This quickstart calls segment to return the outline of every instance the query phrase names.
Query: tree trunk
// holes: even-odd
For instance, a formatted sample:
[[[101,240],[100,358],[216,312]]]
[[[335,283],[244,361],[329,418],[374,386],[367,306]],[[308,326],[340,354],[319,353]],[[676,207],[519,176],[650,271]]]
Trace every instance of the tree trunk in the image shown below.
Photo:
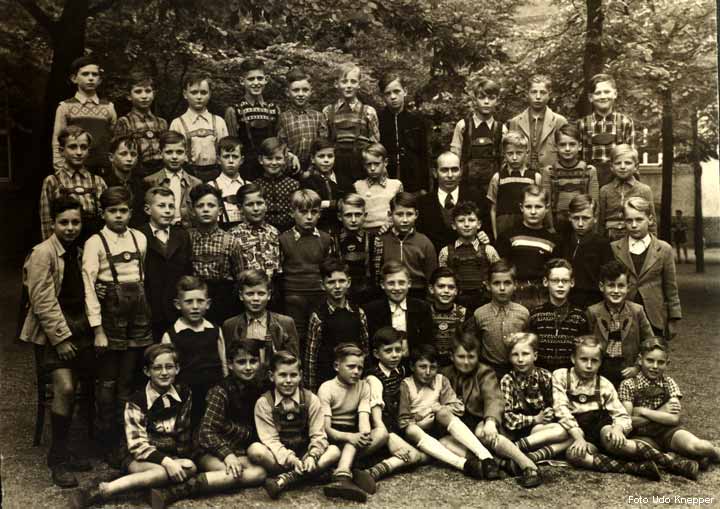
[[[672,194],[673,172],[674,155],[673,150],[674,145],[673,132],[672,93],[671,89],[668,88],[662,91],[662,102],[663,106],[661,135],[662,139],[662,151],[663,155],[662,174],[661,206],[659,222],[659,238],[671,243]]]
[[[578,99],[576,106],[577,113],[579,118],[590,113],[591,107],[588,96],[592,91],[590,87],[590,80],[596,74],[602,72],[605,60],[602,41],[604,17],[602,0],[586,0],[586,8],[587,12],[585,44],[583,62],[584,86],[584,92]]]
[[[703,223],[702,192],[702,168],[700,160],[700,150],[698,136],[698,112],[694,109],[691,114],[692,138],[692,161],[694,176],[694,244],[696,273],[705,273],[703,234],[704,232]]]

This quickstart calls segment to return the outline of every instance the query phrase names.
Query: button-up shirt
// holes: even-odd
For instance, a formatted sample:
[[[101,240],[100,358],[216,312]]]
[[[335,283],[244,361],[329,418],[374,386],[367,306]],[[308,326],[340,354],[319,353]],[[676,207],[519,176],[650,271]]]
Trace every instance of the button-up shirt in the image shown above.
[[[477,337],[481,338],[481,358],[492,365],[497,366],[503,366],[508,364],[509,350],[504,341],[509,334],[526,330],[529,319],[529,311],[523,305],[513,302],[503,305],[498,305],[493,301],[477,309],[474,314],[474,326]]]
[[[641,239],[637,240],[630,238],[629,241],[629,249],[630,253],[635,255],[639,255],[645,252],[649,248],[652,238],[650,234],[648,234]]]
[[[206,166],[216,164],[217,160],[216,144],[219,139],[228,136],[228,130],[224,118],[211,114],[207,109],[201,112],[195,112],[189,108],[182,116],[173,120],[170,125],[170,129],[184,135],[188,140],[190,147],[189,159],[193,165]]]
[[[619,390],[619,397],[620,401],[627,401],[632,403],[633,407],[643,407],[655,410],[665,404],[669,399],[674,398],[681,399],[683,395],[677,383],[670,377],[664,375],[655,379],[650,379],[641,372],[636,376],[622,381]]]
[[[223,199],[224,215],[228,222],[238,222],[243,220],[243,214],[241,208],[236,204],[232,198],[228,202],[227,197],[235,197],[237,192],[246,183],[239,175],[233,178],[231,178],[222,172],[216,179],[209,183],[215,186],[221,191]]]
[[[365,120],[367,124],[371,141],[375,142],[379,142],[380,138],[379,126],[379,122],[376,109],[369,105],[365,105]],[[342,108],[348,108],[353,112],[358,114],[361,110],[363,105],[357,98],[353,98],[350,102],[340,99],[334,102],[335,112],[340,112]],[[329,105],[323,108],[323,113],[326,118],[329,116],[331,105]]]
[[[394,329],[398,331],[405,332],[407,331],[406,317],[407,315],[407,299],[405,299],[401,302],[397,303],[393,301],[389,301],[389,303],[391,314],[391,324]]]
[[[244,262],[242,256],[242,247],[237,239],[233,236],[217,227],[208,232],[203,232],[198,229],[194,228],[188,230],[192,245],[192,258],[193,274],[205,280],[233,280],[238,281],[241,273],[244,269]]]
[[[606,133],[614,133],[621,132],[618,137],[616,133],[616,140],[634,147],[635,136],[633,120],[623,114],[612,111],[605,115],[601,115],[595,112],[579,120],[578,127],[581,137],[583,160],[589,163],[596,161],[605,162],[610,161],[610,150],[616,143],[605,145],[594,145],[591,139],[587,139],[588,134],[596,135]]]
[[[615,178],[609,183],[605,185],[600,189],[598,209],[598,221],[599,233],[603,233],[608,229],[617,229],[624,230],[624,213],[623,209],[625,201],[632,197],[639,197],[643,198],[649,202],[652,214],[655,215],[654,200],[652,189],[646,184],[639,181],[632,176],[624,181]],[[656,233],[657,229],[656,224],[650,225],[650,232]]]
[[[504,409],[503,422],[506,428],[510,430],[519,430],[534,426],[534,416],[546,408],[552,408],[552,376],[550,372],[543,368],[534,367],[528,374],[522,374],[513,370],[504,376],[500,382],[500,388],[504,398],[505,405]]]
[[[116,137],[123,136],[132,136],[138,144],[139,154],[142,161],[154,161],[163,159],[161,153],[159,146],[159,135],[168,130],[168,124],[165,119],[155,116],[152,112],[148,111],[144,113],[133,109],[125,116],[119,118],[115,127],[114,134]]]
[[[280,257],[279,234],[277,229],[272,225],[265,223],[258,225],[252,225],[248,223],[242,223],[230,229],[229,233],[237,238],[242,248],[242,253],[244,264],[247,269],[256,269],[266,272],[270,281],[280,267]]]
[[[444,207],[447,199],[448,193],[451,197],[453,205],[454,206],[458,204],[459,196],[459,186],[449,193],[441,189],[437,191],[438,200],[442,207]]]
[[[328,138],[328,132],[327,121],[325,117],[320,111],[309,109],[298,109],[297,107],[291,106],[289,110],[282,112],[280,116],[278,132],[277,136],[281,143],[287,144],[290,152],[297,156],[300,161],[302,169],[307,168],[311,158],[310,147],[315,140],[319,138]]]

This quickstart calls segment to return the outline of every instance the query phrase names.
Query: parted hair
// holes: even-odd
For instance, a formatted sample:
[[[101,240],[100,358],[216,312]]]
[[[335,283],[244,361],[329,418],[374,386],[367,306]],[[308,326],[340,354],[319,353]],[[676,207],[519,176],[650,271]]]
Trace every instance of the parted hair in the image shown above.
[[[93,137],[88,131],[81,127],[72,125],[64,128],[59,132],[58,137],[58,143],[61,148],[65,147],[67,139],[71,137],[76,139],[83,135],[87,136],[89,146],[93,146]]]
[[[129,190],[123,186],[114,186],[106,189],[101,195],[99,199],[100,205],[102,209],[123,204],[131,205],[132,196]]]
[[[284,365],[291,365],[298,364],[298,370],[301,370],[301,364],[299,358],[290,352],[286,350],[281,350],[274,353],[270,359],[269,365],[269,369],[273,372],[277,370],[279,366]]]
[[[185,292],[200,290],[204,292],[207,296],[208,292],[208,288],[206,283],[201,279],[195,276],[187,275],[183,275],[178,281],[176,285],[176,292],[177,298],[181,299]]]
[[[516,332],[506,335],[503,339],[503,343],[507,346],[509,354],[513,347],[518,344],[528,344],[533,350],[537,352],[539,340],[537,335],[533,333],[525,332]]]
[[[176,365],[179,364],[179,354],[173,344],[169,343],[160,343],[148,346],[143,353],[143,363],[145,368],[150,369],[156,358],[163,354],[172,354]]]

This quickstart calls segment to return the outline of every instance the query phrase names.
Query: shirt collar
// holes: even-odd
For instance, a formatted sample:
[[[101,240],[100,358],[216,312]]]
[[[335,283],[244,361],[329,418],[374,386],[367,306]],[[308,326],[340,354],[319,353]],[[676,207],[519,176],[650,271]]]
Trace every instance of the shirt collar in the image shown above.
[[[598,111],[593,111],[593,117],[598,121],[602,121],[606,120],[614,114],[614,108],[611,108],[609,112],[607,114],[603,115],[597,112]]]
[[[263,312],[260,316],[259,318],[254,317],[250,315],[250,314],[246,312],[245,315],[245,319],[248,326],[251,322],[256,321],[263,327],[267,327],[267,322],[268,314],[267,312]]]
[[[394,313],[398,308],[405,312],[407,312],[407,298],[404,299],[404,300],[399,303],[389,300],[389,304],[391,312],[392,313]]]
[[[92,95],[88,95],[78,89],[74,97],[81,103],[86,104],[87,102],[91,102],[97,105],[101,104],[99,98],[96,93]]]
[[[308,235],[307,234],[300,231],[297,227],[298,226],[293,226],[292,231],[294,240],[297,241],[304,235]],[[319,231],[317,227],[316,226],[310,234],[311,235],[316,237],[320,237],[321,236]]]
[[[475,251],[479,251],[481,246],[480,247],[480,242],[476,236],[470,243],[470,244],[473,248]],[[455,241],[454,245],[456,249],[460,247],[464,244],[466,243],[463,239],[459,238]]]
[[[649,378],[641,371],[635,376],[637,376],[638,382],[643,383],[650,385],[662,386],[663,382],[664,376],[662,376],[654,380]]]
[[[628,179],[624,180],[614,179],[616,188],[620,188],[624,186],[628,186],[630,187],[634,186],[637,182],[634,175],[631,175]]]
[[[151,222],[149,220],[148,224],[150,228],[153,235],[154,237],[158,231],[166,231],[169,235],[170,231],[170,227],[169,225],[165,228],[160,228],[156,226]]]
[[[65,247],[55,234],[53,233],[49,238],[52,245],[56,252],[58,257],[62,257],[65,253],[66,251]]]
[[[276,407],[280,405],[285,397],[276,390],[278,389],[274,389],[275,402],[274,405]],[[296,403],[300,406],[300,391],[299,386],[290,398]]]
[[[111,230],[106,226],[104,226],[101,231],[101,232],[106,238],[112,242],[116,242],[120,239],[126,238],[130,229],[129,226],[123,233],[119,234]]]
[[[528,117],[531,121],[534,120],[542,121],[547,113],[548,108],[547,105],[540,114],[534,114],[529,108],[528,111]]]
[[[369,187],[373,185],[378,185],[382,187],[386,187],[388,178],[387,175],[380,175],[382,176],[370,178],[372,177],[370,177],[366,178],[366,182]]]
[[[208,320],[204,319],[199,329],[195,329],[189,324],[185,322],[182,318],[178,318],[174,325],[174,329],[176,333],[178,333],[188,329],[195,330],[199,332],[209,329],[212,329],[214,326]]]
[[[154,388],[150,382],[148,382],[145,390],[147,402],[147,409],[149,410],[152,406],[156,400],[164,395],[167,395],[172,398],[181,404],[182,401],[174,385],[171,385],[167,392],[166,391],[163,395],[156,390]]]
[[[85,167],[78,169],[71,169],[63,162],[61,167],[59,171],[64,172],[67,176],[71,178],[78,174],[83,178],[90,179],[91,175],[90,174]]]
[[[570,368],[570,385],[572,386],[567,388],[569,389],[572,387],[595,387],[597,382],[599,385],[598,373],[590,380],[585,380],[579,377],[574,367]]]
[[[454,190],[449,193],[439,188],[438,187],[437,195],[440,203],[444,206],[445,201],[448,194],[451,194],[454,204],[457,204],[459,199],[459,185]]]
[[[239,174],[233,179],[232,179],[222,172],[217,178],[217,180],[221,183],[231,184],[231,183],[235,182],[242,186],[245,183],[240,174]]]
[[[651,234],[650,236],[649,232],[646,236],[641,239],[637,240],[628,237],[629,247],[631,253],[636,254],[641,254],[646,251],[649,247],[652,240]]]
[[[132,110],[128,113],[129,117],[131,115],[147,121],[154,121],[156,117],[155,116],[150,110],[144,113],[134,109],[130,109]]]
[[[349,301],[346,298],[345,305],[343,306],[337,306],[333,305],[328,299],[326,302],[328,308],[329,314],[333,314],[336,310],[340,309],[344,309],[348,311],[353,312],[354,311]]]
[[[343,104],[347,104],[350,108],[352,111],[358,105],[359,101],[358,97],[354,97],[353,99],[348,102],[344,98],[340,99],[335,103],[336,108],[336,111],[340,109],[343,105]]]
[[[164,179],[166,180],[170,180],[174,177],[176,176],[180,179],[181,183],[186,183],[187,179],[187,175],[182,168],[180,170],[176,172],[172,172],[170,171],[166,168],[163,169],[164,173]]]
[[[382,364],[382,363],[378,362],[378,367],[381,372],[387,377],[391,376],[394,372],[401,374],[399,367],[394,369],[395,370],[391,370]]]
[[[486,123],[489,129],[492,129],[494,125],[495,120],[494,117],[490,117],[490,119],[486,120],[481,120],[477,113],[473,113],[473,121],[475,125],[475,126],[479,126],[482,123]]]
[[[191,124],[196,122],[200,119],[207,123],[211,122],[210,121],[211,115],[207,109],[200,112],[196,112],[190,109],[188,109],[186,113],[187,117]]]
[[[247,93],[244,96],[245,103],[246,102],[251,105],[262,106],[266,104],[265,100],[262,96],[258,97],[253,96]]]
[[[511,302],[508,303],[504,305],[500,305],[493,301],[491,301],[491,309],[493,309],[494,313],[497,317],[501,312],[506,313],[510,310]]]
[[[432,390],[436,389],[435,388],[435,381],[436,381],[438,377],[437,375],[427,384],[421,384],[414,376],[412,377],[415,384],[418,389],[419,390],[426,387]]]

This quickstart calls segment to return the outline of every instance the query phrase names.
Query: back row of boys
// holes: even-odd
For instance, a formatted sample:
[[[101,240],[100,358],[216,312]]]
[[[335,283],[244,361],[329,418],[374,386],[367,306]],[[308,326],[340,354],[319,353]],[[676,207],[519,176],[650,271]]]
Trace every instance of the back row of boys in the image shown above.
[[[291,319],[265,311],[271,291],[267,273],[255,269],[240,274],[240,293],[246,311],[224,322],[222,332],[207,321],[208,287],[200,278],[183,276],[177,284],[176,306],[182,314],[157,344],[144,350],[144,373],[151,380],[137,392],[121,396],[120,380],[109,380],[109,371],[123,379],[151,339],[149,319],[142,298],[144,237],[127,228],[129,217],[129,192],[114,186],[100,196],[106,228],[85,243],[81,275],[76,242],[82,229],[82,207],[75,198],[62,196],[53,201],[54,234],[34,250],[24,268],[32,307],[23,332],[25,338],[43,344],[45,366],[54,373],[53,440],[48,459],[58,486],[78,485],[71,471],[90,466],[69,452],[67,437],[73,401],[73,373],[94,365],[87,335],[92,326],[100,368],[99,395],[115,387],[124,406],[121,463],[128,475],[73,493],[74,507],[86,507],[132,489],[177,485],[151,491],[153,507],[165,507],[177,499],[262,482],[273,499],[295,483],[336,466],[325,495],[362,501],[375,492],[378,479],[432,456],[477,479],[498,479],[498,466],[518,475],[521,486],[530,487],[543,483],[536,462],[563,452],[576,465],[605,472],[624,472],[659,481],[658,467],[695,479],[701,464],[658,446],[696,459],[720,461],[720,450],[678,425],[680,391],[673,380],[663,375],[667,354],[667,343],[656,337],[642,307],[626,300],[635,274],[618,260],[602,266],[600,280],[603,301],[591,306],[586,316],[567,302],[574,281],[572,264],[563,259],[552,259],[544,265],[543,285],[548,290],[549,306],[538,306],[529,317],[526,308],[511,301],[517,282],[515,267],[500,259],[487,270],[491,302],[477,309],[463,333],[463,310],[454,302],[459,280],[449,268],[437,268],[430,281],[433,306],[408,296],[412,272],[400,261],[385,262],[381,272],[385,298],[366,304],[364,314],[346,302],[351,282],[348,265],[332,257],[319,264],[326,300],[312,317],[326,316],[320,353],[337,343],[333,358],[315,363],[298,357],[297,335]],[[648,234],[650,204],[638,197],[627,200],[624,211],[630,237],[644,240]],[[96,293],[87,265],[102,253],[113,278],[105,287],[98,318],[86,298]],[[201,184],[192,191],[197,218],[208,218],[221,204],[216,189]],[[308,191],[296,192],[297,210],[318,219],[319,199]],[[365,469],[353,468],[356,461],[386,446],[392,455]],[[630,263],[643,265],[652,257],[673,255],[669,246],[651,237],[654,249]],[[369,353],[368,336],[377,362],[367,381],[361,379],[365,356]],[[433,335],[429,318],[438,312],[451,315],[435,323],[439,332],[454,328],[453,336]],[[100,420],[114,421],[114,407],[100,400]],[[504,365],[482,364],[488,350],[500,352]],[[269,364],[274,390],[268,391],[261,366]],[[528,188],[523,202],[526,208],[542,190]],[[302,377],[313,388],[324,379],[317,395],[298,386]],[[671,276],[653,260],[650,266],[659,279]],[[623,379],[619,394],[607,378],[597,376],[601,366],[615,384]],[[156,195],[172,196],[161,186],[148,195],[153,206]],[[112,445],[112,424],[101,432],[106,445]],[[90,324],[84,327],[83,290]],[[191,430],[199,430],[197,445],[190,443]],[[632,431],[655,442],[626,437]],[[525,222],[543,222],[528,211]],[[653,281],[652,286],[668,287],[667,282]],[[123,251],[112,255],[110,243]],[[534,367],[535,361],[556,371]],[[629,463],[615,454],[637,459]],[[527,327],[536,333],[515,333]],[[590,321],[595,335],[587,336]],[[488,448],[501,458],[497,463]]]

